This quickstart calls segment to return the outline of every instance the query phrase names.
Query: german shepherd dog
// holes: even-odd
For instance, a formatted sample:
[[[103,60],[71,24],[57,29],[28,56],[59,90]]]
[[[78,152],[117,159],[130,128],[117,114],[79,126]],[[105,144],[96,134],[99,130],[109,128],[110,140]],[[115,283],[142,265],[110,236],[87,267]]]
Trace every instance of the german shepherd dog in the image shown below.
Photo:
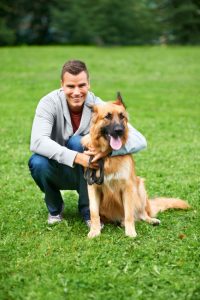
[[[143,220],[154,225],[158,225],[161,220],[154,218],[158,212],[171,208],[187,209],[190,206],[183,200],[171,198],[157,198],[153,200],[149,200],[145,189],[144,180],[136,175],[135,171],[134,162],[132,155],[128,154],[127,155],[110,157],[106,156],[104,160],[104,182],[100,185],[95,183],[88,186],[89,202],[90,207],[91,223],[90,231],[87,237],[92,238],[101,234],[101,226],[100,219],[104,222],[120,222],[125,228],[125,235],[131,237],[136,237],[135,224],[135,220]],[[119,93],[115,102],[108,102],[103,105],[92,106],[93,115],[91,123],[90,133],[82,138],[82,144],[87,148],[93,147],[98,152],[108,153],[113,150],[117,150],[124,146],[128,137],[128,115]]]

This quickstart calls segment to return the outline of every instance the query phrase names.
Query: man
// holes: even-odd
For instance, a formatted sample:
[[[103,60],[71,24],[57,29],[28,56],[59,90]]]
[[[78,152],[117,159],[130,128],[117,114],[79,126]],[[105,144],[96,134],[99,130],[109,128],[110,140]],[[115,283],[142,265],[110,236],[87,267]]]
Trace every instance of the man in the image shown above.
[[[81,137],[89,133],[90,124],[92,113],[89,104],[103,105],[103,101],[99,98],[89,91],[90,87],[88,70],[85,64],[78,60],[73,60],[65,63],[62,69],[61,78],[61,88],[50,93],[41,99],[37,107],[32,129],[30,150],[34,152],[29,161],[29,166],[32,176],[36,183],[45,195],[45,201],[49,212],[48,217],[48,224],[59,222],[63,219],[62,213],[64,209],[64,205],[60,190],[76,190],[79,195],[78,205],[79,211],[87,225],[90,226],[90,217],[87,185],[83,175],[83,167],[87,167],[92,149],[85,153],[81,144]],[[129,129],[129,138],[125,147],[117,151],[113,151],[111,155],[122,155],[128,153],[134,153],[146,147],[146,140],[137,130],[130,126]],[[105,154],[97,153],[90,166],[90,168],[98,168],[96,158]]]

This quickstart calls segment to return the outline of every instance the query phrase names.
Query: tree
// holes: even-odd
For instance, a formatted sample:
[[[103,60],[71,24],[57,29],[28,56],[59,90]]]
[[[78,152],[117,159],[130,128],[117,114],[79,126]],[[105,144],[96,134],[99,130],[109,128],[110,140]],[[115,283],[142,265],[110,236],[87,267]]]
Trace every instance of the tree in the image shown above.
[[[120,0],[96,0],[95,2],[91,0],[76,1],[70,0],[65,0],[53,9],[53,21],[54,31],[59,32],[58,36],[64,34],[63,41],[70,43],[77,44],[81,43],[86,44],[115,45],[125,45],[151,43],[157,38],[159,28],[153,18],[153,12],[147,5],[147,1],[144,0],[137,2],[133,0],[126,0],[125,3]]]
[[[190,44],[200,44],[200,2],[197,0],[181,0],[183,1],[175,0],[166,0],[164,1],[156,1],[157,7],[157,11],[159,11],[160,17],[160,21],[162,25],[164,33],[169,43]]]
[[[0,26],[0,44],[19,44],[23,43],[30,44],[44,44],[48,43],[49,35],[50,21],[50,17],[51,5],[53,4],[53,0],[49,0],[48,3],[44,0],[36,1],[30,2],[32,1],[20,0],[16,1],[8,0],[1,0],[0,9],[0,15],[1,19]],[[8,37],[6,38],[7,33]]]
[[[21,0],[1,0],[0,7],[0,45],[37,44],[41,45],[53,43],[60,44],[86,44],[109,45],[126,45],[163,43],[200,44],[200,0],[142,0],[138,1],[134,0],[98,0],[48,0],[33,1]]]

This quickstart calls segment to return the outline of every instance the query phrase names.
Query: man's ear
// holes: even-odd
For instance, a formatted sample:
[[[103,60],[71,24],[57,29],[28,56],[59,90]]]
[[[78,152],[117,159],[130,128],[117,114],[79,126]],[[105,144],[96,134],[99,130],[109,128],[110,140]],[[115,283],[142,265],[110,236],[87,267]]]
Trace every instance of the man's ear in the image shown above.
[[[61,89],[63,86],[63,82],[64,81],[60,80]]]
[[[125,103],[124,103],[120,92],[117,92],[117,97],[115,101],[114,100],[113,104],[120,105],[121,105],[126,109]]]

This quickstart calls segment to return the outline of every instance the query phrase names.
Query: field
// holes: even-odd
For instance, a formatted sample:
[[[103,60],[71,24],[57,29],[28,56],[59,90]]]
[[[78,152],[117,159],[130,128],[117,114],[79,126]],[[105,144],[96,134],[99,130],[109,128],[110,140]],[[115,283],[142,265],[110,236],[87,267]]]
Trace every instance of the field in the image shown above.
[[[183,299],[200,300],[200,203],[199,198],[200,184],[200,47],[137,47],[117,48],[73,47],[17,47],[0,49],[0,137],[0,228],[1,232],[0,283],[0,300],[35,299],[55,300],[65,299],[96,300],[131,299],[138,300]],[[87,64],[90,70],[92,91],[104,100],[114,99],[117,91],[121,92],[127,106],[131,123],[144,134],[148,142],[148,149],[135,155],[137,174],[145,177],[149,196],[162,196],[179,197],[188,201],[193,208],[188,211],[168,211],[159,215],[162,224],[156,228],[141,222],[135,225],[139,237],[135,239],[125,238],[123,228],[107,225],[99,238],[92,240],[87,239],[88,230],[77,212],[77,196],[75,192],[65,192],[63,197],[66,205],[65,212],[65,221],[51,228],[47,224],[47,213],[42,194],[34,183],[29,173],[27,162],[30,156],[29,144],[32,122],[36,106],[41,97],[60,86],[60,70],[64,62],[72,58],[83,59]]]

